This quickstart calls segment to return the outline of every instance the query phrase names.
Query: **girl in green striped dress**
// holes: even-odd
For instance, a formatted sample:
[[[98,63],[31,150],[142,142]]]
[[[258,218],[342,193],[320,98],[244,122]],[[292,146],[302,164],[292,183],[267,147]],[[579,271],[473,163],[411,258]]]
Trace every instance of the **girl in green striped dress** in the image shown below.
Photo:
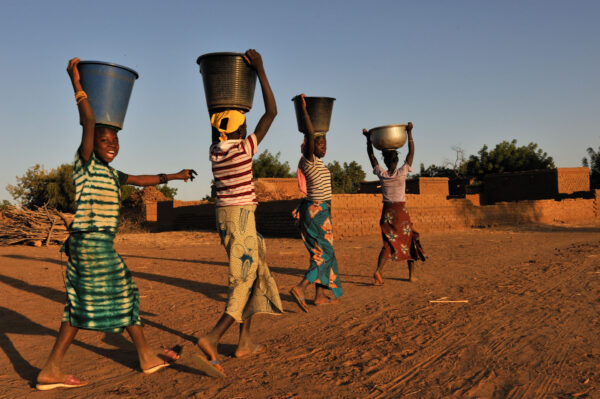
[[[105,126],[96,125],[94,114],[80,83],[78,68],[79,58],[71,59],[67,69],[73,85],[83,130],[81,144],[75,156],[73,179],[76,191],[77,210],[71,229],[66,279],[67,299],[58,336],[48,360],[38,376],[36,386],[40,391],[63,387],[76,387],[86,385],[84,381],[61,372],[60,363],[66,351],[80,328],[108,332],[121,332],[125,329],[130,335],[137,350],[141,369],[147,375],[171,364],[159,357],[158,352],[149,346],[144,336],[139,311],[139,292],[124,261],[115,250],[113,244],[118,225],[120,204],[120,188],[122,184],[145,186],[154,185],[171,180],[193,180],[196,171],[185,169],[176,174],[144,175],[128,175],[112,168],[108,165],[117,156],[119,149],[117,131]],[[176,360],[177,354],[165,349],[162,355],[170,360]]]

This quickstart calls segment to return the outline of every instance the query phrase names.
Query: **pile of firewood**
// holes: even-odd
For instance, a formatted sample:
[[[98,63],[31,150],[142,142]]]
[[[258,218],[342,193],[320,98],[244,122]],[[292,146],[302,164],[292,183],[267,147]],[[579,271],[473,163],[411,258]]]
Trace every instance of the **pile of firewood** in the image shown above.
[[[61,244],[68,238],[68,226],[72,221],[74,216],[70,214],[64,214],[53,209],[48,209],[45,207],[41,207],[36,210],[22,209],[14,207],[2,211],[0,218],[0,246],[13,245],[33,245],[38,246],[54,244]]]

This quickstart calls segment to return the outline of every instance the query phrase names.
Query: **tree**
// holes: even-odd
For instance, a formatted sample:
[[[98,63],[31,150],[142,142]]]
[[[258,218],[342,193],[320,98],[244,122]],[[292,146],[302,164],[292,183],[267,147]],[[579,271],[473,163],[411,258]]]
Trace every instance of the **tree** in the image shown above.
[[[586,151],[587,151],[589,157],[589,161],[585,156],[582,160],[582,165],[590,168],[590,175],[592,187],[600,187],[600,148],[599,146],[598,151],[594,151],[590,146]]]
[[[2,200],[0,203],[0,212],[6,210],[7,210],[14,207],[11,203],[10,201],[6,200]]]
[[[14,199],[20,202],[23,207],[31,209],[35,209],[46,204],[48,207],[56,209],[62,212],[68,212],[72,213],[76,211],[75,194],[75,188],[72,181],[73,166],[70,164],[63,164],[48,172],[41,165],[37,164],[29,168],[23,176],[17,178],[17,184],[13,185],[7,185],[6,189]],[[123,185],[121,188],[121,202],[125,201],[135,192],[139,191],[139,188],[129,185]],[[166,184],[154,186],[167,197],[173,199],[177,193],[177,189],[168,186]]]
[[[360,182],[365,179],[366,175],[363,170],[361,165],[353,161],[349,164],[344,162],[343,167],[338,161],[330,162],[327,166],[331,173],[332,193],[355,193],[359,190]]]
[[[466,165],[464,149],[457,146],[453,146],[452,149],[456,154],[454,162],[447,160],[444,161],[442,166],[435,165],[433,164],[425,168],[423,163],[420,164],[420,171],[417,176],[426,177],[447,177],[451,179],[456,178],[463,178],[464,176]]]
[[[290,172],[290,166],[288,162],[283,163],[279,160],[280,152],[274,155],[267,150],[259,155],[257,159],[252,162],[252,170],[254,178],[288,178],[293,176]]]
[[[23,176],[17,178],[17,185],[8,185],[6,188],[13,198],[21,203],[22,206],[32,209],[45,205],[63,212],[74,212],[76,206],[74,201],[75,191],[71,178],[73,169],[71,164],[63,164],[49,172],[44,169],[42,165],[37,164],[29,168]]]
[[[492,151],[488,151],[487,145],[484,145],[477,155],[471,155],[465,165],[465,171],[466,175],[473,177],[482,182],[484,175],[495,173],[512,172],[545,169],[551,169],[555,167],[552,157],[549,157],[547,153],[540,149],[536,143],[530,143],[526,146],[517,147],[517,140],[515,139],[510,142],[504,141],[498,144]]]

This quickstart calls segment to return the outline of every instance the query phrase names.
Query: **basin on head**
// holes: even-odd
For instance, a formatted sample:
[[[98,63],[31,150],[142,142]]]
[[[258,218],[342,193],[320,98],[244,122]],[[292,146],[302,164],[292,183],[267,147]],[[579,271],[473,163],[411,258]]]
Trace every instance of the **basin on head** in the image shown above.
[[[242,53],[226,52],[221,52],[217,53],[210,53],[200,56],[197,60],[203,80],[207,106],[210,113],[223,109],[239,109],[247,112],[252,108],[257,75],[255,70],[246,62]]]
[[[402,147],[407,142],[407,125],[401,124],[394,125],[389,125],[377,127],[369,130],[372,144],[376,148],[380,150],[390,150]]]
[[[82,87],[88,96],[88,100],[95,115],[96,123],[111,126],[118,129],[122,129],[134,82],[139,76],[137,72],[129,68],[119,65],[111,63],[96,61],[79,61],[78,68]]]
[[[327,97],[305,97],[307,111],[311,121],[315,133],[325,133],[329,131],[333,105],[335,98]],[[305,133],[307,132],[302,113],[300,97],[296,96],[292,100],[294,104],[298,128],[300,132]]]

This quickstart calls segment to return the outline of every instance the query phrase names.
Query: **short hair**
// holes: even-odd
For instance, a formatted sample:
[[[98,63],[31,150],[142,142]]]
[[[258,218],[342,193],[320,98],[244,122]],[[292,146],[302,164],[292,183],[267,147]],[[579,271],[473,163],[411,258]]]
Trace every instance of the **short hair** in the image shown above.
[[[382,150],[383,158],[386,165],[388,165],[394,162],[398,162],[398,154],[397,150]]]

